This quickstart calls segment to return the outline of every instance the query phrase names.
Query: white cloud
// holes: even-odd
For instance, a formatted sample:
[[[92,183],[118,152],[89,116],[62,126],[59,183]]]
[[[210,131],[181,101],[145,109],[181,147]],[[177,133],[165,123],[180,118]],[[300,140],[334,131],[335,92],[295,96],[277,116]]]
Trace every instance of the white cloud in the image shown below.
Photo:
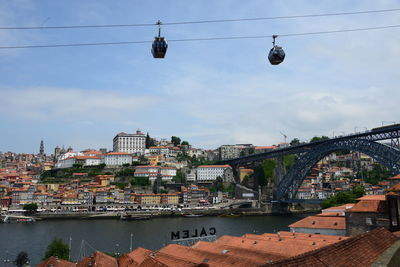
[[[87,124],[107,120],[111,120],[115,122],[123,122],[128,120],[132,120],[133,114],[137,116],[155,104],[162,102],[162,97],[146,96],[135,96],[119,94],[109,91],[87,90],[80,89],[58,88],[39,87],[37,88],[13,89],[4,89],[0,90],[0,112],[10,117],[15,117],[21,119],[25,119],[45,121],[75,121]]]

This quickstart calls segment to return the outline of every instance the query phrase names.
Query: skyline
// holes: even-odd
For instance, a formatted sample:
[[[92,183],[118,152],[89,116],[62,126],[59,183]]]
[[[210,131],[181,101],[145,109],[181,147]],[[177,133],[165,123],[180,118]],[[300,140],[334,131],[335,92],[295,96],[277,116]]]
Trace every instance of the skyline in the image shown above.
[[[195,146],[213,150],[223,144],[251,143],[257,145],[277,144],[285,140],[280,132],[292,139],[308,140],[315,136],[351,133],[355,127],[368,129],[381,126],[382,121],[397,122],[400,115],[397,105],[400,93],[395,86],[399,83],[397,58],[400,54],[400,28],[372,31],[296,37],[277,37],[277,44],[282,46],[286,53],[285,61],[277,66],[270,66],[267,57],[272,41],[268,39],[189,42],[170,42],[165,60],[152,59],[149,44],[96,47],[50,48],[0,50],[0,138],[0,151],[35,153],[39,150],[40,139],[44,140],[47,154],[52,153],[55,146],[71,146],[76,150],[105,147],[111,150],[113,137],[119,132],[132,133],[139,129],[157,139],[177,136]],[[333,3],[301,1],[250,1],[245,4],[239,1],[220,1],[204,5],[202,1],[155,1],[148,3],[125,1],[110,4],[106,1],[71,1],[67,3],[26,1],[6,2],[0,9],[0,26],[46,26],[92,24],[154,23],[159,19],[166,22],[217,19],[245,18],[357,11],[399,8],[398,1],[337,1]],[[169,26],[162,27],[161,34],[168,39],[176,39],[235,36],[267,35],[381,26],[396,24],[400,12],[377,14],[249,22]],[[157,34],[157,27],[129,28],[120,29],[38,30],[24,31],[0,30],[1,46],[16,45],[151,40]]]

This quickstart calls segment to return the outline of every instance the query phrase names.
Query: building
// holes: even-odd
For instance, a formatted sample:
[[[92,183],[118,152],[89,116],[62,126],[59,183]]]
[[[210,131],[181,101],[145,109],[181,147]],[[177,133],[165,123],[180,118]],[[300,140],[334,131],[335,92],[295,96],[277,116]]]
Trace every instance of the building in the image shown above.
[[[209,190],[203,187],[200,187],[196,185],[193,184],[187,187],[182,186],[181,189],[182,202],[186,204],[197,204],[203,202],[205,202],[208,198],[209,194]]]
[[[309,216],[292,224],[289,225],[291,232],[300,233],[317,234],[342,236],[346,235],[346,221],[344,216],[342,216],[338,213],[334,214],[320,214],[316,216]]]
[[[367,195],[357,199],[358,202],[350,209],[346,210],[346,214],[347,234],[352,236],[366,232],[374,229],[380,227],[385,227],[386,229],[390,229],[390,223],[388,214],[387,210],[386,195]]]
[[[224,180],[225,174],[228,169],[232,170],[231,166],[229,165],[202,165],[197,167],[197,180],[198,182],[207,181],[214,181],[219,177],[223,178]]]
[[[171,181],[176,175],[177,170],[173,167],[169,167],[151,166],[147,165],[149,166],[139,166],[135,167],[135,171],[134,176],[137,177],[148,177],[150,181],[152,181],[156,180],[158,176],[160,176],[162,181]]]
[[[128,134],[123,132],[119,133],[114,137],[113,142],[113,151],[116,152],[123,152],[127,153],[132,154],[144,155],[145,151],[145,147],[146,145],[145,143],[146,137],[141,131],[137,130],[135,134]]]
[[[218,148],[219,152],[219,158],[220,160],[224,160],[236,158],[240,156],[240,151],[241,151],[240,147],[239,147],[235,145],[223,145]]]
[[[127,152],[110,152],[104,155],[104,162],[106,165],[107,166],[121,166],[125,164],[131,164],[132,162],[132,155]]]

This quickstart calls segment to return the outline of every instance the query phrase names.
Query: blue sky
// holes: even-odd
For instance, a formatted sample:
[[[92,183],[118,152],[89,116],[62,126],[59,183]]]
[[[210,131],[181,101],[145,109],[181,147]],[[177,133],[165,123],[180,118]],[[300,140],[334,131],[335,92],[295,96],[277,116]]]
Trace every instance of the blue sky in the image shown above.
[[[267,54],[271,46],[271,39],[259,39],[170,43],[166,58],[162,60],[152,59],[149,44],[91,47],[0,50],[0,151],[38,153],[40,140],[44,140],[47,153],[51,153],[56,145],[72,146],[76,150],[105,147],[112,149],[112,138],[119,132],[134,132],[138,128],[156,138],[168,138],[172,135],[179,136],[196,147],[215,148],[223,144],[250,143],[257,145],[272,145],[283,141],[282,132],[292,139],[307,140],[316,135],[328,135],[354,132],[355,126],[360,130],[381,125],[382,121],[399,121],[400,111],[398,104],[400,97],[399,85],[400,28],[386,30],[292,37],[278,37],[277,42],[284,47],[287,55],[285,62],[278,66],[268,65]],[[0,8],[0,26],[55,26],[60,25],[153,23],[159,20],[166,22],[296,15],[399,8],[400,2],[393,0],[347,1],[272,1],[200,0],[113,1],[90,0],[84,1],[21,0],[3,2]],[[164,26],[161,33],[168,39],[180,39],[210,37],[266,35],[370,27],[399,24],[400,12],[348,16],[208,24]],[[156,27],[105,29],[24,30],[0,30],[0,46],[151,40],[157,31]]]

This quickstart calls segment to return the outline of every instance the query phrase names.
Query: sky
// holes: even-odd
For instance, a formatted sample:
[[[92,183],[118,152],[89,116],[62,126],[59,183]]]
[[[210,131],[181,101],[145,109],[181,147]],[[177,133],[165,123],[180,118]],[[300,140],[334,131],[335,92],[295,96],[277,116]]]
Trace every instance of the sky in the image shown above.
[[[56,146],[72,147],[76,150],[105,148],[112,149],[112,139],[119,132],[133,133],[138,129],[158,139],[178,136],[198,148],[214,149],[224,144],[236,144],[273,145],[284,141],[283,132],[289,141],[296,137],[305,142],[314,136],[347,134],[399,121],[400,113],[398,106],[400,95],[399,85],[400,28],[380,30],[277,38],[277,42],[286,52],[285,62],[276,66],[270,65],[267,58],[272,39],[257,39],[181,42],[170,42],[165,60],[152,58],[150,44],[56,48],[14,49],[0,49],[0,152],[11,151],[19,153],[39,153],[40,139],[44,140],[46,153],[51,154]],[[301,0],[248,0],[174,0],[135,1],[75,0],[65,1],[43,0],[2,1],[0,8],[0,27],[121,24],[192,21],[331,13],[400,8],[400,1],[393,0],[339,1]],[[400,24],[400,11],[394,12],[356,15],[205,24],[166,25],[160,30],[166,40],[234,36],[251,36],[311,32],[383,26]],[[115,28],[39,30],[0,30],[0,46],[63,44],[152,40],[157,33],[157,26]]]

